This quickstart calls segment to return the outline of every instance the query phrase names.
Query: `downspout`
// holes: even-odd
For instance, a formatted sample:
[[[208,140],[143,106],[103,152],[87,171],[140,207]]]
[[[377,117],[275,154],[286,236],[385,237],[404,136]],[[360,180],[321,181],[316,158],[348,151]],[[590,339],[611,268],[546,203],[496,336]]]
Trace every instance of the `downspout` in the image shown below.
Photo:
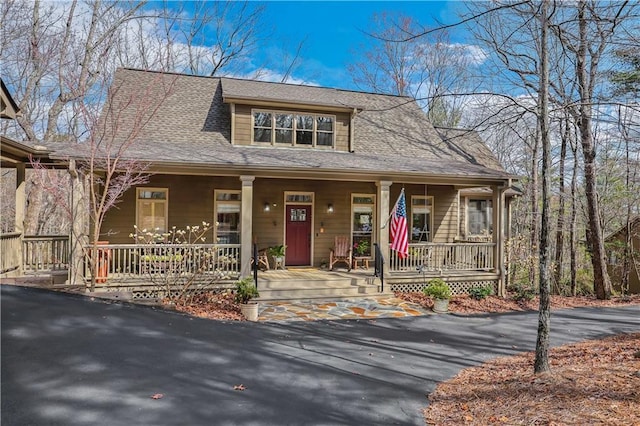
[[[231,141],[231,145],[235,145],[235,130],[236,124],[235,126],[236,118],[236,112],[235,103],[231,103],[230,106],[231,124],[230,135]]]
[[[354,152],[355,150],[355,138],[354,140],[355,132],[355,128],[354,123],[357,112],[357,108],[353,108],[353,109],[350,116],[350,121],[349,140],[349,144],[348,151],[350,152]]]

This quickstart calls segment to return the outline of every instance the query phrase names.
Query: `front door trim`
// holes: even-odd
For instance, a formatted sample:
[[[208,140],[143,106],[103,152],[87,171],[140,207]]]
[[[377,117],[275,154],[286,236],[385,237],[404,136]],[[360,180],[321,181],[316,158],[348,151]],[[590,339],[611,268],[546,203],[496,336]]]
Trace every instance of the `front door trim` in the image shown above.
[[[310,212],[311,212],[310,235],[310,256],[308,264],[309,266],[313,265],[315,243],[314,239],[315,233],[314,234],[315,211],[314,207],[315,199],[315,193],[308,191],[284,191],[284,202],[283,231],[283,238],[284,244],[286,244],[287,238],[286,231],[287,233],[287,216],[288,212],[287,205],[307,205],[311,207]],[[311,201],[297,200],[289,200],[290,196],[296,196],[296,195],[309,197]]]

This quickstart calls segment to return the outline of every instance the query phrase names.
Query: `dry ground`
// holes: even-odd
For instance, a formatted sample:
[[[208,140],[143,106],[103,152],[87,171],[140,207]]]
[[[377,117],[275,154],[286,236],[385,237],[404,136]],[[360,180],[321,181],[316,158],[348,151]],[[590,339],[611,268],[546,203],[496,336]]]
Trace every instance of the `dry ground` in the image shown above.
[[[517,425],[640,425],[640,333],[634,333],[560,347],[550,350],[551,372],[535,376],[533,372],[533,354],[529,353],[492,360],[480,366],[464,370],[451,380],[439,384],[434,392],[429,396],[430,404],[424,412],[426,425],[489,425],[494,424]]]
[[[534,354],[530,353],[496,359],[479,366],[464,370],[451,380],[441,383],[429,397],[430,403],[424,412],[426,425],[489,425],[493,424],[518,425],[640,425],[640,332],[560,347],[550,350],[551,373],[537,375],[533,373]],[[455,296],[450,303],[450,311],[462,314],[538,310],[538,298],[521,302],[508,298],[489,297],[478,301],[466,296]],[[568,297],[552,296],[552,309],[586,306],[621,306],[640,303],[640,295],[627,298],[614,298],[608,301],[599,301],[592,297]],[[401,297],[430,308],[433,302],[420,293],[403,293]]]

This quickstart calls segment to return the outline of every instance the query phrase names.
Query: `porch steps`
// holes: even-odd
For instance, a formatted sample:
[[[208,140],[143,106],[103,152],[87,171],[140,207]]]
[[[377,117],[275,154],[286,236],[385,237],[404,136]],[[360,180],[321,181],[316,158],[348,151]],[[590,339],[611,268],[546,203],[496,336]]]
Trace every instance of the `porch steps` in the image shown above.
[[[330,277],[315,277],[305,276],[298,280],[294,277],[280,278],[275,277],[271,279],[268,274],[264,274],[258,278],[258,289],[260,294],[259,301],[315,299],[365,297],[375,295],[379,295],[379,283],[370,278],[342,276]]]

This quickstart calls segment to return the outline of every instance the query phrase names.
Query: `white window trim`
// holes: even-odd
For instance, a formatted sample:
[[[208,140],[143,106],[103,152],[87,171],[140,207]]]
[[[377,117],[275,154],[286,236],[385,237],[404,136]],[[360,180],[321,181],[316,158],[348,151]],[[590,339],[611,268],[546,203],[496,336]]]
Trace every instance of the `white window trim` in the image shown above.
[[[241,215],[242,204],[241,206],[241,195],[242,191],[240,190],[214,189],[214,211],[213,224],[214,242],[218,242],[218,228],[217,224],[218,206],[220,204],[235,205],[239,206]],[[218,200],[218,194],[223,193],[239,194],[239,200]],[[238,236],[241,242],[242,229],[240,220],[238,227]]]
[[[471,233],[469,229],[470,212],[470,208],[469,206],[472,201],[486,201],[487,203],[486,217],[488,226],[491,227],[493,226],[493,218],[488,209],[489,203],[492,203],[492,199],[485,197],[481,197],[465,196],[465,215],[464,222],[465,232],[465,236],[479,236],[490,235],[492,234],[491,229],[487,229],[488,233],[486,234],[478,233]]]
[[[284,110],[256,109],[251,109],[251,141],[252,145],[263,146],[269,145],[286,147],[286,146],[311,148],[331,150],[335,150],[336,142],[337,120],[337,116],[330,114],[326,114]],[[292,144],[278,143],[275,141],[276,131],[276,114],[289,114],[293,115],[292,140]],[[259,112],[271,114],[271,142],[255,142],[254,137],[255,121],[254,117],[255,113],[261,113]],[[296,127],[297,123],[296,116],[310,116],[314,117],[312,135],[312,145],[300,144],[296,144]],[[333,120],[333,131],[319,130],[317,124],[317,117],[331,117]],[[317,145],[317,137],[318,133],[332,133],[332,146],[321,145]],[[259,127],[265,129],[267,127]]]
[[[416,195],[411,195],[411,215],[409,225],[410,223],[410,230],[411,234],[409,240],[413,242],[413,223],[414,209],[417,210],[425,206],[414,206],[413,199],[420,199],[425,200],[430,203],[427,204],[429,211],[429,232],[427,242],[432,242],[434,237],[434,210],[435,212],[434,196]]]
[[[357,254],[353,248],[354,244],[354,235],[353,218],[356,206],[364,206],[372,208],[372,216],[371,220],[372,226],[371,235],[370,258],[374,257],[374,252],[373,243],[377,241],[377,234],[376,232],[377,228],[376,215],[377,207],[376,198],[376,194],[364,193],[352,193],[350,201],[351,206],[350,215],[350,247],[352,247],[352,256],[357,256]],[[354,203],[353,199],[357,197],[368,197],[372,198],[373,202],[372,204],[366,204]]]
[[[136,203],[135,222],[137,227],[140,227],[138,223],[140,211],[139,205],[141,201],[147,201],[164,202],[164,208],[165,228],[163,232],[168,232],[169,226],[168,208],[169,202],[169,188],[151,187],[136,187]],[[166,195],[164,200],[152,199],[141,199],[139,194],[143,191],[160,192],[165,192]],[[153,230],[147,230],[150,231],[155,231]]]

